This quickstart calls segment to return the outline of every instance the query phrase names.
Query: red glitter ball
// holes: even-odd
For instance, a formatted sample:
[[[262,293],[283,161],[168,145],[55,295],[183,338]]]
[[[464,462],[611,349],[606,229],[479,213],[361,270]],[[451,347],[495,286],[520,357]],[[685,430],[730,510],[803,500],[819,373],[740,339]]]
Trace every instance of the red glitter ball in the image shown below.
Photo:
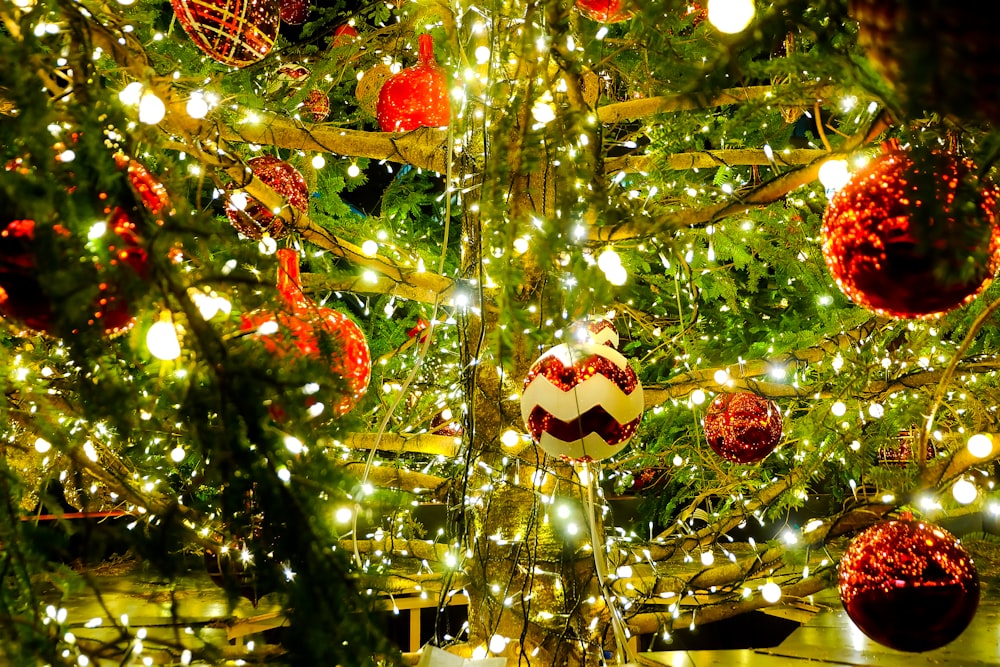
[[[450,105],[445,74],[443,69],[437,66],[434,58],[432,36],[423,33],[419,38],[419,63],[389,77],[379,92],[376,115],[383,132],[406,132],[421,127],[447,127],[450,122]]]
[[[211,58],[225,65],[236,67],[242,67],[256,63],[265,57],[273,47],[278,34],[280,22],[278,0],[170,0],[179,23],[198,48]]]
[[[284,196],[292,207],[304,213],[308,210],[308,188],[302,174],[288,163],[274,156],[260,156],[247,161],[254,176],[269,186],[278,194]],[[226,213],[231,225],[244,235],[254,240],[260,240],[265,233],[275,239],[283,238],[289,232],[283,220],[275,215],[254,198],[247,196],[246,205],[240,210],[230,197],[226,205]]]
[[[315,122],[322,122],[328,117],[331,110],[331,105],[328,96],[317,89],[313,89],[308,94],[301,106],[303,112]]]
[[[707,442],[718,455],[730,461],[743,464],[761,461],[776,448],[782,434],[782,418],[778,407],[771,401],[748,392],[719,394],[708,407],[704,422],[704,432]]]
[[[624,21],[632,18],[633,12],[627,0],[576,0],[575,5],[580,14],[594,21],[604,23],[615,23]]]
[[[859,629],[876,642],[900,651],[921,652],[938,648],[950,642],[963,632],[975,614],[980,596],[980,582],[973,560],[953,535],[933,524],[905,519],[880,522],[856,536],[843,556],[839,568],[839,594],[845,610]]]
[[[278,288],[282,303],[277,310],[259,310],[242,316],[241,330],[255,333],[269,351],[280,356],[297,355],[318,359],[324,351],[321,347],[321,337],[324,333],[332,338],[337,351],[330,355],[330,371],[346,382],[349,392],[332,407],[337,414],[347,413],[365,393],[370,379],[371,361],[368,345],[361,329],[347,316],[333,309],[317,306],[303,295],[299,282],[298,254],[292,249],[284,248],[277,251],[279,263]]]
[[[896,318],[936,317],[971,301],[990,281],[1000,262],[1000,233],[995,216],[1000,190],[987,179],[976,179],[974,164],[941,151],[914,153],[889,145],[884,153],[852,176],[848,184],[834,196],[824,216],[822,234],[824,259],[839,288],[856,304],[879,314]],[[968,212],[961,209],[963,203],[973,204]]]
[[[309,0],[280,0],[280,18],[282,22],[292,25],[299,25],[304,23],[308,17],[310,8],[310,4]]]
[[[349,24],[344,24],[337,27],[334,31],[332,39],[332,47],[341,47],[352,43],[358,38],[359,34],[356,28]]]
[[[560,344],[545,353],[529,368],[521,399],[521,414],[528,431],[539,446],[548,454],[569,460],[601,460],[607,458],[622,450],[637,430],[643,410],[642,388],[635,373],[621,354],[609,346],[590,343]]]

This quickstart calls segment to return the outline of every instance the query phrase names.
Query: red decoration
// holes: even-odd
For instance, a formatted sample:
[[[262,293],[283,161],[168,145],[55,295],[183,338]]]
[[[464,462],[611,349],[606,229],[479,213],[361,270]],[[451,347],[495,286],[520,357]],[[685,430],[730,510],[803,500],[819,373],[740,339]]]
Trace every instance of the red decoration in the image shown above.
[[[323,349],[321,338],[323,334],[330,336],[336,349],[330,356],[330,369],[334,375],[344,380],[349,392],[332,407],[339,415],[348,412],[365,393],[370,379],[371,361],[369,349],[363,333],[351,319],[336,310],[316,305],[303,295],[299,282],[298,254],[292,249],[284,248],[277,251],[279,265],[277,286],[281,300],[281,307],[275,311],[259,310],[242,316],[241,330],[256,333],[269,351],[280,356],[297,355],[312,358],[319,358]]]
[[[405,132],[421,127],[444,127],[450,124],[450,107],[445,72],[435,63],[432,36],[423,33],[419,38],[419,63],[389,77],[379,92],[376,115],[383,132]]]
[[[352,43],[358,38],[359,34],[357,30],[350,24],[344,24],[337,27],[334,31],[332,41],[332,47],[341,47]]]
[[[331,110],[331,105],[328,96],[317,89],[313,89],[308,94],[306,98],[301,105],[302,112],[310,117],[313,122],[322,122],[328,117]]]
[[[782,419],[779,408],[771,401],[748,392],[719,394],[708,407],[704,422],[704,431],[707,442],[718,455],[730,461],[743,464],[761,461],[776,448],[782,434]]]
[[[285,161],[273,156],[260,156],[247,161],[254,176],[270,187],[278,194],[284,196],[292,207],[302,212],[308,211],[308,188],[301,173]],[[241,208],[230,198],[226,204],[226,214],[232,226],[245,236],[254,240],[260,240],[265,233],[275,239],[279,239],[289,234],[285,222],[254,198],[246,196],[246,204]]]
[[[291,25],[299,25],[305,23],[308,17],[310,9],[310,0],[280,0],[280,9],[279,13],[281,21]]]
[[[265,57],[273,47],[278,33],[280,21],[278,0],[170,0],[179,23],[198,48],[211,58],[225,65],[236,67],[242,67],[256,63]]]
[[[856,304],[882,315],[898,318],[935,317],[969,302],[990,282],[1000,262],[1000,233],[995,216],[1000,190],[986,179],[977,179],[974,164],[941,151],[905,151],[890,143],[884,153],[852,176],[849,182],[832,199],[822,222],[823,253],[828,267],[841,290]]]
[[[906,466],[914,460],[912,449],[913,445],[918,443],[920,435],[915,426],[911,426],[910,430],[900,430],[897,434],[898,445],[894,447],[887,446],[879,447],[877,454],[877,461],[880,466]],[[930,461],[937,456],[937,451],[932,441],[928,440],[926,448],[926,460]]]
[[[12,220],[0,233],[0,314],[16,321],[28,328],[53,335],[65,333],[59,325],[50,299],[38,276],[36,238],[36,223],[32,220]],[[148,256],[137,233],[136,226],[125,208],[108,204],[102,211],[108,229],[92,243],[101,243],[107,262],[97,267],[105,281],[98,284],[98,294],[85,321],[72,324],[69,333],[77,333],[81,326],[99,326],[108,334],[118,333],[131,327],[134,322],[131,307],[123,295],[120,281],[108,282],[108,278],[127,280],[128,276],[118,273],[118,267],[126,266],[140,278],[148,276]],[[125,173],[144,207],[155,215],[170,213],[170,202],[164,187],[139,163],[119,153],[114,157],[117,164]],[[58,224],[52,228],[57,237],[70,238],[70,231]],[[8,164],[8,170],[28,170],[21,159]]]
[[[604,23],[618,23],[632,18],[633,12],[628,0],[576,0],[576,8],[580,14],[594,21]]]
[[[901,651],[920,652],[938,648],[954,640],[969,624],[977,609],[980,593],[979,577],[972,559],[954,536],[939,527],[904,516],[901,520],[883,521],[867,529],[854,538],[842,558],[839,568],[839,590],[842,603],[849,616],[859,629],[876,642]]]
[[[527,374],[521,400],[521,414],[528,431],[541,448],[550,455],[571,460],[602,460],[612,456],[625,447],[638,428],[644,406],[642,387],[635,373],[621,354],[609,346],[590,343],[574,343],[555,346],[534,362]]]

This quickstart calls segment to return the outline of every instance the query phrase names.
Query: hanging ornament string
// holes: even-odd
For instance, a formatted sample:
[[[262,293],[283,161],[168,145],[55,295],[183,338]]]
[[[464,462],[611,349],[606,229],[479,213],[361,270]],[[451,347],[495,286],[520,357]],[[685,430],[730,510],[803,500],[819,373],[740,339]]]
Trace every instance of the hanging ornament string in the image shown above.
[[[598,529],[596,517],[597,515],[595,487],[601,464],[584,461],[582,465],[582,470],[588,479],[584,480],[589,498],[587,504],[592,544],[592,548],[599,585],[607,603],[619,656],[626,656],[626,663],[636,663],[637,658],[628,642],[624,621],[615,603],[613,592],[607,584],[607,563],[603,540]]]
[[[434,299],[429,325],[418,350],[417,357],[399,392],[380,422],[375,441],[366,459],[364,470],[361,479],[361,488],[366,486],[378,448],[386,431],[389,421],[402,401],[423,363],[432,341],[440,305],[441,293],[439,292]],[[450,191],[452,179],[452,167],[455,129],[453,123],[449,123],[447,141],[445,213],[443,236],[438,266],[438,274],[443,276],[445,269],[446,255],[449,244],[451,207]],[[352,520],[352,534],[356,536],[360,504],[356,499]],[[360,566],[362,561],[357,538],[353,542],[355,563]],[[442,595],[447,592],[442,588]],[[418,342],[422,339],[418,335]]]

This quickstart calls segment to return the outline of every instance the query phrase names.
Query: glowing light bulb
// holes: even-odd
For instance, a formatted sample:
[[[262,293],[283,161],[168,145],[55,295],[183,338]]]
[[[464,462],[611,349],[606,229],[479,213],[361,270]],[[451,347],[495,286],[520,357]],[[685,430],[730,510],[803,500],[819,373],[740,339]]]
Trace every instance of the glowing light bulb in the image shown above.
[[[963,478],[955,482],[952,488],[952,494],[956,501],[964,505],[969,504],[975,501],[978,495],[978,489],[972,482],[967,479]]]
[[[157,124],[163,120],[166,112],[166,108],[164,102],[151,91],[147,91],[143,93],[139,103],[139,118],[140,122],[151,125]]]
[[[376,256],[378,252],[378,242],[371,240],[367,240],[362,243],[361,250],[365,256],[372,257]]]
[[[706,399],[706,395],[704,391],[700,389],[696,389],[691,393],[690,398],[691,402],[696,405],[700,405],[704,403]]]
[[[347,169],[347,175],[352,178],[356,177],[360,175],[360,169],[357,165],[352,163]]]
[[[778,584],[768,581],[761,589],[761,593],[764,600],[772,604],[778,602],[782,596],[782,592],[780,587]]]
[[[507,638],[495,633],[489,641],[489,651],[494,654],[499,654],[503,652],[506,647],[508,642]]]
[[[149,352],[158,359],[166,361],[177,359],[182,354],[176,328],[171,318],[169,311],[164,311],[157,322],[152,325],[147,332],[146,343]]]
[[[518,433],[512,429],[508,429],[501,434],[501,443],[507,447],[516,447],[520,442],[520,437]]]
[[[707,6],[708,20],[713,26],[721,32],[729,34],[739,33],[748,27],[755,15],[755,9],[753,0],[708,0]]]
[[[837,417],[841,417],[845,415],[847,409],[845,404],[841,401],[837,401],[830,407],[831,414]]]
[[[490,51],[489,47],[485,46],[480,46],[476,48],[474,53],[477,64],[483,64],[487,63],[490,59]]]
[[[702,552],[700,557],[702,565],[706,566],[710,566],[714,564],[715,560],[714,554],[711,550],[707,550]]]
[[[979,433],[971,436],[967,443],[968,450],[974,457],[981,458],[985,458],[991,455],[993,450],[993,441],[990,435]]]
[[[726,384],[729,381],[730,377],[726,370],[721,369],[716,371],[715,372],[713,378],[716,383],[722,385]]]
[[[326,161],[323,155],[317,154],[312,158],[311,162],[312,166],[316,169],[321,169],[326,165]]]
[[[352,519],[353,515],[353,511],[348,507],[341,507],[336,510],[334,517],[336,522],[340,524],[345,524],[349,523]]]
[[[209,110],[209,106],[202,94],[195,92],[189,99],[186,105],[186,111],[191,118],[198,119],[206,118]]]
[[[851,175],[849,170],[847,161],[842,159],[834,159],[826,161],[820,168],[818,175],[820,182],[827,191],[828,196],[844,187],[849,180]]]
[[[180,463],[184,459],[186,454],[184,449],[180,445],[171,450],[170,455],[171,460],[176,463]]]
[[[143,85],[138,82],[132,82],[126,86],[123,90],[119,92],[118,97],[121,103],[130,106],[134,106],[139,104],[142,94]]]

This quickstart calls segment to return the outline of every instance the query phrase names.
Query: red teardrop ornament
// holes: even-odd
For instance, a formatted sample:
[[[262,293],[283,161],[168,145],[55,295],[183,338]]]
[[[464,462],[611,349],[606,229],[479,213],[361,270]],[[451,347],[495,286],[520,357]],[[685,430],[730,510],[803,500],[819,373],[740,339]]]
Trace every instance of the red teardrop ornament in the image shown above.
[[[284,248],[277,251],[279,265],[277,285],[282,304],[275,311],[259,310],[243,316],[241,326],[243,331],[256,333],[268,351],[281,357],[295,355],[318,359],[321,355],[328,352],[331,372],[346,381],[348,394],[340,398],[332,407],[336,414],[347,413],[366,392],[371,372],[370,352],[363,332],[351,319],[336,310],[316,305],[303,294],[299,281],[298,255],[295,250]],[[326,350],[322,340],[324,334],[332,338],[333,350]]]
[[[604,23],[618,23],[629,19],[633,16],[633,12],[627,0],[576,0],[576,7],[580,14],[594,21]]]
[[[429,34],[421,34],[419,38],[419,63],[392,76],[385,82],[379,94],[376,115],[383,132],[405,132],[421,127],[447,127],[450,121],[450,105],[445,74],[443,69],[437,66],[433,53],[433,40]]]

